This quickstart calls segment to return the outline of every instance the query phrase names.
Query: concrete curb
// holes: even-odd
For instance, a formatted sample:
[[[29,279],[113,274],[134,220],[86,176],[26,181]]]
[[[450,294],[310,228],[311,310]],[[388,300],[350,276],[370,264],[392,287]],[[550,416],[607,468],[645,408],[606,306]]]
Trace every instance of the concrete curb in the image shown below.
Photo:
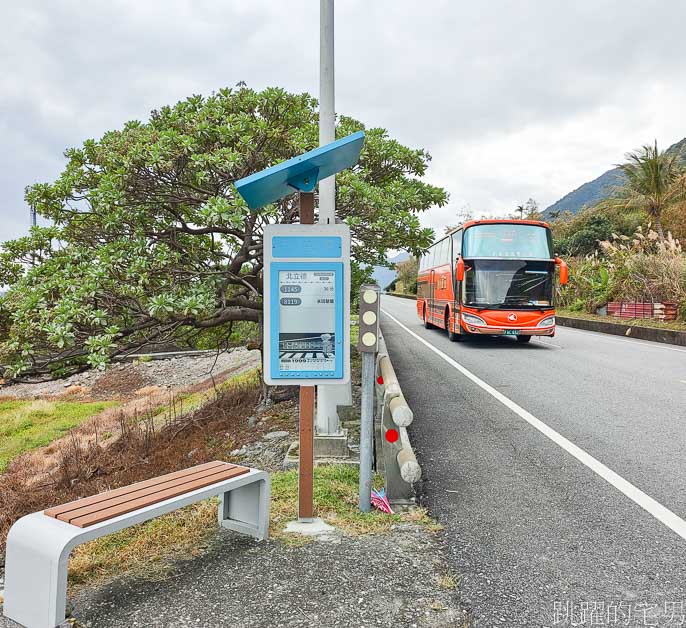
[[[556,315],[556,320],[557,324],[568,327],[626,337],[681,346],[686,346],[686,332],[676,330],[634,326],[626,324],[592,320]]]

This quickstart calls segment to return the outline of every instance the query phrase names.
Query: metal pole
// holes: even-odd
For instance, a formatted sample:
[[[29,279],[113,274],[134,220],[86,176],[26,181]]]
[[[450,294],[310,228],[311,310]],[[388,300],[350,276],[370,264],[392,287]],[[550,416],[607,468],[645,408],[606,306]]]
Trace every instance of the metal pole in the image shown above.
[[[320,0],[320,88],[319,111],[319,140],[321,146],[335,141],[335,83],[334,60],[334,0]],[[319,181],[319,224],[335,224],[335,175]]]
[[[313,502],[314,435],[315,386],[301,386],[299,393],[299,463],[298,518],[302,521],[311,521],[314,515]],[[314,193],[299,193],[300,224],[314,224]]]
[[[320,0],[320,39],[319,140],[321,146],[335,141],[335,75],[334,52],[334,0]],[[337,411],[337,405],[348,405],[352,399],[350,384],[333,386],[329,385],[318,385],[317,390],[316,422],[318,435],[332,436],[341,434],[340,421]],[[323,224],[335,224],[335,175],[319,181],[319,214],[318,223]]]
[[[374,394],[375,372],[375,354],[371,352],[362,354],[362,367],[361,382],[362,386],[361,409],[360,448],[359,504],[361,512],[369,512],[371,508],[371,487],[373,452]]]

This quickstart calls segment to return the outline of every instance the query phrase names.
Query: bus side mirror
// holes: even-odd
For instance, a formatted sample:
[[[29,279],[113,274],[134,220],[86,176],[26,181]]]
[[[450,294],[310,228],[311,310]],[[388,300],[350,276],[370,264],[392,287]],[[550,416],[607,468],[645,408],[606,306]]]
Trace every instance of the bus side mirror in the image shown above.
[[[557,257],[555,259],[555,264],[560,267],[560,285],[565,285],[568,283],[569,271],[568,265],[561,258]]]
[[[464,277],[465,269],[465,264],[463,258],[460,256],[457,261],[456,270],[456,277],[457,281],[463,281]]]

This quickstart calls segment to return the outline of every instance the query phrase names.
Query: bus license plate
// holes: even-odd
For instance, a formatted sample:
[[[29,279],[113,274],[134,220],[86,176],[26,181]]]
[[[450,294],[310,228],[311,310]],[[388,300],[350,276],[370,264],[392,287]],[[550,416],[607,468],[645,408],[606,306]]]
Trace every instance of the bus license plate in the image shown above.
[[[505,335],[519,335],[520,331],[518,330],[507,329],[503,331],[504,336]]]

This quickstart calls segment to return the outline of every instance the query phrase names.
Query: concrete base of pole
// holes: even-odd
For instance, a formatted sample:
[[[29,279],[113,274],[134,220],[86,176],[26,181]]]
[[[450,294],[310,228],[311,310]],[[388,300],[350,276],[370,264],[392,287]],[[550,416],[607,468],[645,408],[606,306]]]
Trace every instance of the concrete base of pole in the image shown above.
[[[315,435],[314,440],[314,452],[315,458],[346,458],[350,456],[350,451],[348,445],[348,431],[344,428],[340,434],[330,435]]]
[[[314,537],[319,536],[330,535],[336,532],[336,528],[326,523],[321,518],[315,518],[308,520],[302,520],[292,521],[287,524],[284,531],[287,533],[291,533]]]
[[[353,406],[351,383],[342,385],[321,385],[317,386],[316,420],[316,435],[332,436],[340,434],[340,419],[338,413],[338,406]]]
[[[359,461],[356,451],[348,450],[349,455],[345,457],[315,457],[315,466],[320,465],[333,464],[358,465]],[[299,443],[295,440],[289,447],[286,453],[283,464],[284,470],[297,469],[299,465],[299,457],[298,453],[299,447]]]

